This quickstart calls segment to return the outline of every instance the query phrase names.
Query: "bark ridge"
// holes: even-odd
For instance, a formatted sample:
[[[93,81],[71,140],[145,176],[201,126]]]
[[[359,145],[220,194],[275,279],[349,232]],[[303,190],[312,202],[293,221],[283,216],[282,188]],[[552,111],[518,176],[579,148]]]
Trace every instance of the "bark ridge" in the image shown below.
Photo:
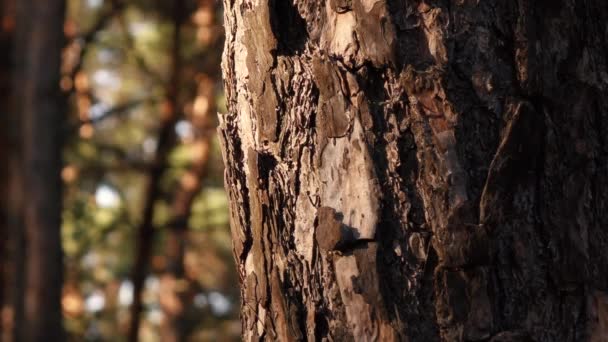
[[[603,341],[608,339],[608,218],[604,214],[608,208],[608,152],[604,137],[608,136],[608,28],[608,3],[602,0],[573,1],[373,0],[224,0],[226,35],[223,68],[229,112],[221,115],[219,132],[226,164],[226,187],[231,201],[231,226],[242,288],[242,331],[245,340],[478,341]]]

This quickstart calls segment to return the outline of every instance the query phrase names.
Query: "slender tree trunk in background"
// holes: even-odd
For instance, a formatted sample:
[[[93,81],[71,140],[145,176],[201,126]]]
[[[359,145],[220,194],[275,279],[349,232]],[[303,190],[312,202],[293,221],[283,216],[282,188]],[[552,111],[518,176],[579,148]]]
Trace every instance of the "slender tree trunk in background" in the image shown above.
[[[172,221],[167,226],[166,256],[167,260],[166,270],[161,276],[161,288],[160,303],[164,313],[165,321],[162,328],[161,336],[163,342],[180,341],[185,341],[191,332],[190,325],[186,320],[187,310],[192,303],[196,288],[193,283],[197,280],[187,279],[184,268],[184,261],[187,245],[186,243],[189,229],[188,222],[191,216],[193,203],[201,189],[206,177],[211,147],[210,134],[212,113],[215,113],[215,80],[207,76],[202,76],[197,97],[199,101],[205,100],[209,104],[203,112],[199,112],[195,109],[190,120],[193,125],[196,137],[192,143],[191,149],[197,154],[193,164],[183,177],[180,188],[176,191],[172,206]]]
[[[188,222],[191,215],[192,207],[195,197],[200,192],[201,184],[204,180],[209,158],[209,139],[206,137],[197,142],[203,150],[197,163],[186,177],[194,177],[196,185],[186,186],[179,190],[173,204],[174,221],[167,227],[168,233],[166,244],[166,252],[167,264],[165,272],[161,276],[161,296],[160,303],[164,313],[165,320],[162,331],[162,341],[166,342],[177,341],[185,341],[190,333],[189,325],[186,321],[188,308],[191,304],[194,296],[192,280],[186,278],[184,265],[189,227]]]
[[[138,341],[141,319],[140,315],[143,310],[143,291],[153,246],[155,229],[153,223],[155,205],[162,195],[160,184],[161,179],[167,167],[167,158],[170,151],[175,145],[176,138],[174,130],[175,125],[181,114],[179,99],[180,75],[182,62],[181,49],[181,25],[184,21],[185,9],[184,0],[175,0],[173,7],[174,31],[172,39],[172,50],[171,55],[170,78],[167,84],[165,104],[166,108],[161,117],[161,123],[155,160],[148,178],[142,219],[137,234],[137,246],[132,276],[133,288],[133,302],[131,306],[131,318],[128,336],[128,341],[133,342]]]
[[[21,125],[22,117],[16,113],[16,91],[13,87],[16,81],[14,72],[17,58],[15,51],[16,39],[16,2],[12,0],[2,0],[0,4],[0,51],[4,51],[0,59],[0,140],[0,182],[1,204],[0,225],[1,235],[0,240],[1,262],[2,267],[0,283],[1,290],[0,301],[2,308],[2,315],[0,325],[0,340],[4,341],[23,340],[23,326],[24,270],[24,242],[22,201],[23,197],[22,166]]]
[[[219,60],[220,56],[219,42],[206,47],[204,54],[201,58],[207,63],[195,63],[199,72],[196,77],[197,89],[191,110],[186,117],[192,125],[194,133],[193,141],[186,142],[195,155],[192,164],[182,177],[179,188],[175,192],[172,201],[172,220],[167,226],[167,235],[165,246],[166,268],[160,276],[160,305],[164,314],[164,321],[161,327],[161,340],[165,342],[178,341],[186,341],[199,321],[193,319],[192,311],[194,298],[200,291],[200,286],[197,279],[192,279],[185,271],[185,259],[189,234],[189,222],[196,197],[200,192],[207,176],[211,151],[211,140],[215,125],[216,99],[216,86],[221,75],[217,67],[217,63],[206,62]],[[215,15],[218,4],[215,0],[198,0],[198,6],[192,18],[202,17],[206,20],[193,20],[198,30],[204,29],[213,30],[219,25]]]
[[[26,243],[24,311],[25,341],[61,341],[63,337],[61,299],[63,266],[60,234],[61,212],[61,135],[64,112],[64,102],[59,86],[65,5],[63,0],[17,1],[17,68],[14,83],[18,110],[23,122],[22,136],[23,154],[22,178],[24,195],[24,220]]]
[[[447,341],[606,341],[608,337],[608,130],[608,2],[601,0],[510,1],[288,0],[224,0],[226,33],[223,67],[229,112],[221,117],[220,131],[226,164],[226,188],[230,196],[234,249],[242,284],[242,323],[244,339],[310,340]]]
[[[186,278],[184,267],[184,261],[187,245],[186,243],[189,229],[188,224],[194,199],[200,190],[200,184],[204,179],[208,158],[208,141],[200,142],[207,145],[202,148],[206,149],[201,156],[196,165],[186,176],[196,184],[178,189],[176,196],[173,201],[172,210],[173,220],[166,226],[167,234],[164,248],[166,265],[160,277],[160,305],[164,315],[164,320],[161,326],[161,338],[162,342],[185,341],[190,332],[189,325],[186,321],[187,309],[191,304],[193,296],[197,293],[192,293],[192,281]]]

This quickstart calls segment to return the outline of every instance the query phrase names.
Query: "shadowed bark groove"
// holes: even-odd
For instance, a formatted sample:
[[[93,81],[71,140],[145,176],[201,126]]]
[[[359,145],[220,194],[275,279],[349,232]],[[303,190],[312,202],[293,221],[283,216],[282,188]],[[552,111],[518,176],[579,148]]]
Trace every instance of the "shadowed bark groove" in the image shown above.
[[[226,165],[226,186],[231,202],[231,225],[242,288],[243,339],[402,341],[601,341],[607,339],[608,280],[607,155],[608,77],[608,4],[601,0],[515,1],[286,0],[287,4],[273,0],[225,0],[226,41],[223,68],[229,112],[220,116],[220,133]]]

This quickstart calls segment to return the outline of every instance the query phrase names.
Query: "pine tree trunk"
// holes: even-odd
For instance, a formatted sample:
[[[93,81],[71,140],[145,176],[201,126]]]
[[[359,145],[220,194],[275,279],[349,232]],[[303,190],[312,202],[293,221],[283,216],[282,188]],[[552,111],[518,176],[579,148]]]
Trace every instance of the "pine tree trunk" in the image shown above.
[[[63,96],[59,87],[65,4],[63,0],[17,1],[16,53],[18,57],[14,83],[17,100],[17,112],[21,117],[23,124],[21,135],[23,150],[22,174],[24,197],[24,226],[26,246],[24,304],[24,341],[59,341],[63,339],[61,300],[63,268],[60,229],[61,215],[61,134],[65,112]]]
[[[11,131],[14,127],[10,113],[12,104],[11,85],[12,60],[14,28],[14,4],[12,0],[0,0],[0,47],[3,52],[0,56],[0,309],[4,312],[10,312],[12,308],[9,294],[10,288],[12,259],[9,251],[11,234],[14,218],[12,199],[10,172],[13,162],[16,158],[14,142],[15,138]],[[8,340],[11,336],[10,320],[3,318],[0,322],[0,341]]]
[[[608,341],[608,133],[608,3],[603,0],[508,1],[290,0],[225,0],[226,42],[223,65],[229,112],[221,117],[220,133],[226,165],[226,186],[231,202],[231,225],[242,290],[242,323],[244,340],[423,341]]]
[[[135,255],[135,261],[132,272],[132,276],[134,300],[131,306],[131,319],[130,323],[128,341],[133,342],[138,342],[141,323],[141,315],[144,309],[143,293],[150,260],[153,254],[153,246],[155,235],[154,222],[155,206],[162,194],[161,179],[168,167],[167,160],[169,153],[176,144],[175,125],[180,117],[181,104],[179,100],[181,79],[180,74],[183,62],[182,50],[182,27],[185,17],[185,0],[175,0],[172,5],[173,17],[173,29],[171,51],[170,79],[166,86],[165,99],[168,109],[164,113],[158,136],[158,147],[156,152],[154,164],[149,173],[145,194],[142,218],[138,228],[137,245]]]

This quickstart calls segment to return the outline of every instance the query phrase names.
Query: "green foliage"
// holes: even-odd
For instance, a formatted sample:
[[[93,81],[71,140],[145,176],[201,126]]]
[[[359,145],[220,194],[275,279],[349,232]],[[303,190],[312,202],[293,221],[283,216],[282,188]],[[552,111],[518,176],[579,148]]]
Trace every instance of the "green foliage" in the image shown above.
[[[227,209],[228,205],[226,194],[223,188],[211,187],[207,187],[198,195],[193,205],[192,211],[192,215],[190,219],[189,225],[192,229],[205,230],[213,229],[217,227],[224,227],[228,225],[229,218]]]

